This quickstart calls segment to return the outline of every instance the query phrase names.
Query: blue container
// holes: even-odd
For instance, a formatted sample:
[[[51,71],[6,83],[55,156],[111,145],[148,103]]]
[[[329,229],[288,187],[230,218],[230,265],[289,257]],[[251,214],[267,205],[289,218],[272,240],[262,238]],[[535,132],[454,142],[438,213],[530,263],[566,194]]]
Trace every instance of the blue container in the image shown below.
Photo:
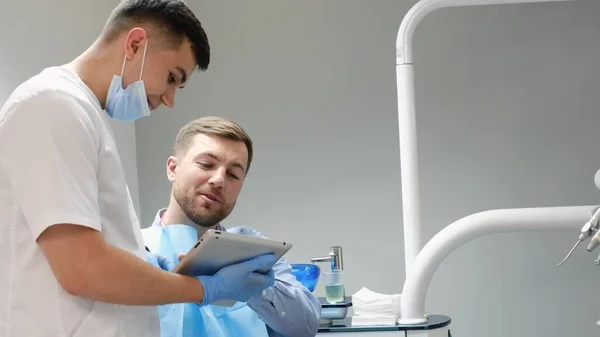
[[[300,283],[304,285],[310,292],[313,292],[315,288],[319,278],[320,274],[320,269],[317,265],[313,264],[291,264],[292,269],[292,273]]]

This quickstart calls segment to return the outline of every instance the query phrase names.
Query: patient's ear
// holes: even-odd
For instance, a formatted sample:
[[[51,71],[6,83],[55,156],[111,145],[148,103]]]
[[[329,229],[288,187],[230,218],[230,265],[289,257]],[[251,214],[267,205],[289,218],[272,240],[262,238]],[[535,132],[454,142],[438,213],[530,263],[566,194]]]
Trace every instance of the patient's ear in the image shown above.
[[[168,180],[171,182],[174,182],[176,177],[177,169],[177,158],[174,156],[171,156],[167,159],[166,166]]]

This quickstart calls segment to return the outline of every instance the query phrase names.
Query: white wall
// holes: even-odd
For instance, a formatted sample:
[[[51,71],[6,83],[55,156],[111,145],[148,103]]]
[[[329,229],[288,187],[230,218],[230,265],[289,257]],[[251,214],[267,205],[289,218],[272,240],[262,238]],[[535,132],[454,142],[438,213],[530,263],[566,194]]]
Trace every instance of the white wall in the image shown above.
[[[143,226],[149,225],[157,209],[166,206],[170,187],[165,175],[165,163],[178,129],[189,120],[204,115],[222,115],[242,123],[256,140],[256,158],[236,209],[226,225],[252,225],[270,237],[294,241],[295,246],[289,254],[292,262],[307,262],[311,256],[326,254],[331,244],[343,246],[350,294],[364,285],[381,292],[401,292],[404,275],[399,160],[396,111],[395,40],[401,18],[415,1],[379,0],[280,1],[258,0],[252,1],[201,1],[190,3],[205,23],[213,50],[211,67],[205,74],[195,74],[189,86],[179,94],[175,110],[158,113],[136,124],[136,133]],[[498,6],[444,10],[427,17],[415,34],[416,84],[424,233],[426,240],[451,222],[472,213],[493,208],[592,204],[600,202],[600,193],[594,186],[593,175],[600,166],[600,141],[596,131],[600,121],[600,38],[599,1],[578,1],[570,3]],[[453,335],[466,337],[549,336],[591,336],[598,333],[595,299],[598,277],[593,255],[581,249],[561,268],[554,267],[574,243],[578,232],[492,235],[467,244],[443,262],[432,283],[427,300],[428,312],[449,314],[453,320]]]
[[[6,1],[1,4],[0,19],[2,29],[0,29],[0,85],[0,102],[4,102],[10,93],[18,84],[39,72],[45,67],[63,64],[70,61],[90,45],[101,30],[107,17],[119,1],[114,0],[92,1],[68,0],[31,0],[27,1]],[[118,148],[122,157],[127,181],[134,204],[139,214],[139,201],[134,123],[124,123],[112,122]]]

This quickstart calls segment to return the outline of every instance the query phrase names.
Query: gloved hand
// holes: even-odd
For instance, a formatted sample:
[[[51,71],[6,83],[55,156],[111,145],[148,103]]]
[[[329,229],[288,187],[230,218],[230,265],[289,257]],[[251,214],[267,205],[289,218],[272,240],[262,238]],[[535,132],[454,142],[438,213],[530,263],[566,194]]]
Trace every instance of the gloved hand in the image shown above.
[[[164,256],[153,253],[146,251],[147,255],[147,262],[150,264],[160,268],[160,269],[171,272],[175,267],[176,266],[175,262],[168,258]]]
[[[246,302],[252,297],[259,294],[265,289],[273,285],[275,281],[274,273],[271,268],[267,274],[262,274],[255,271],[267,265],[274,263],[276,260],[274,254],[266,254],[245,262],[228,266],[219,270],[214,276],[202,276],[198,277],[204,288],[204,298],[201,305],[209,304],[221,300],[234,300],[240,302]]]

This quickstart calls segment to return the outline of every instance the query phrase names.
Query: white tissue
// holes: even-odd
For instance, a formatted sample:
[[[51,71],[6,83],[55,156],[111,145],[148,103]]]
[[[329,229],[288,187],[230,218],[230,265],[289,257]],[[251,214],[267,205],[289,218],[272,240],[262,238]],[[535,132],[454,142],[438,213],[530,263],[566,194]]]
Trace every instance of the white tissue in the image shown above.
[[[396,294],[388,295],[375,292],[363,287],[352,296],[352,303],[354,314],[352,321],[352,326],[368,326],[377,325],[381,326],[390,325],[395,325],[400,317],[400,304],[401,294]]]

